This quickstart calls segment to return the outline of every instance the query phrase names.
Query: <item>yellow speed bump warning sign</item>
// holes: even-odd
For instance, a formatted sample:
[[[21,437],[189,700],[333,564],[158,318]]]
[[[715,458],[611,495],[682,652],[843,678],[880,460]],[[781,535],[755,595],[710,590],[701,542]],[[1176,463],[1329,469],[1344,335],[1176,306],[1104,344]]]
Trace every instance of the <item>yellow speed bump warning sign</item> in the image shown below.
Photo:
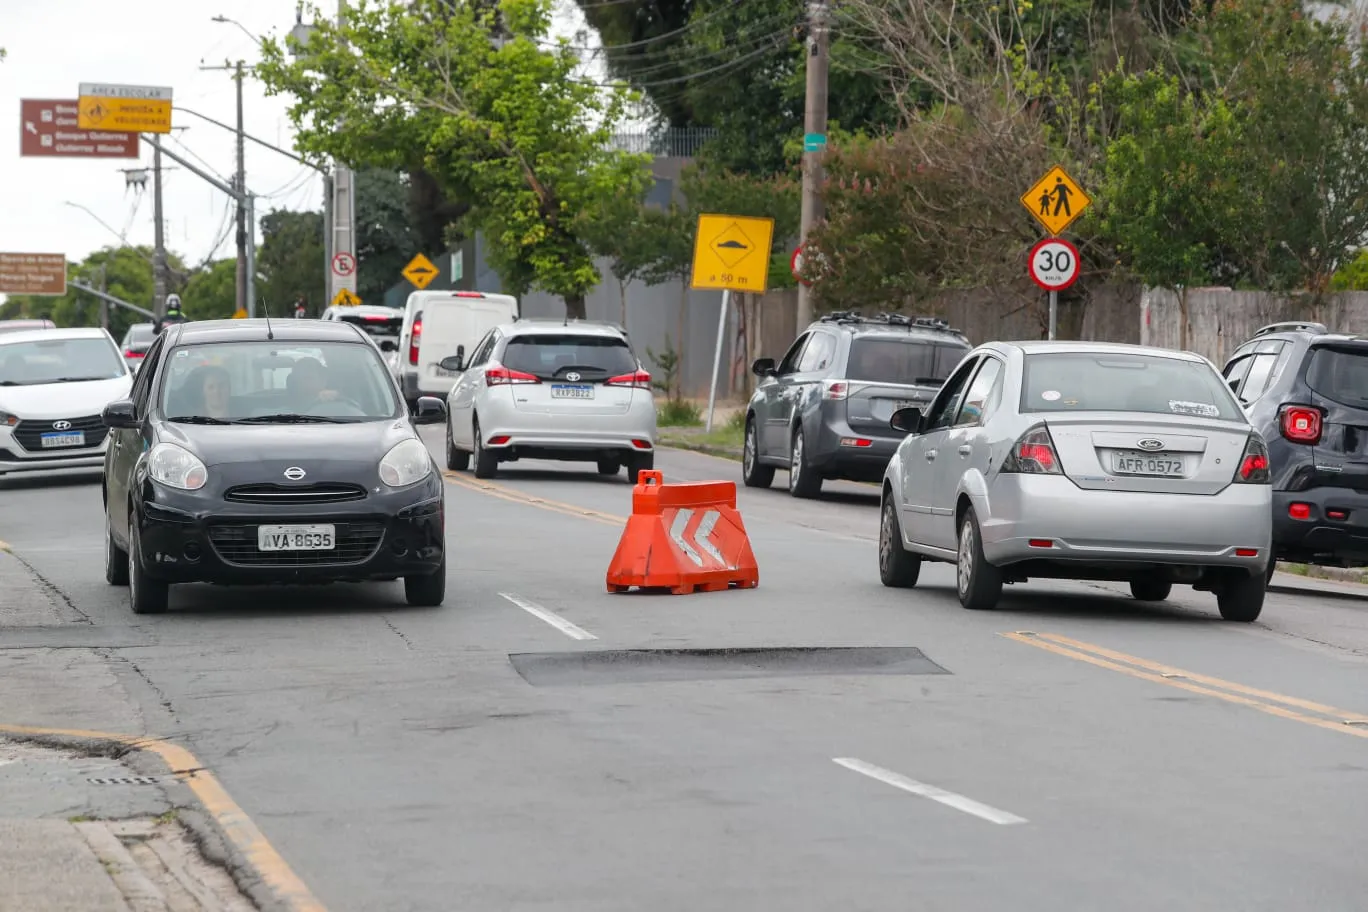
[[[418,253],[404,268],[401,274],[406,279],[421,290],[426,288],[439,273],[436,267],[424,254]]]
[[[349,289],[341,288],[331,301],[334,306],[356,306],[361,304],[361,299],[353,292]]]
[[[773,219],[712,214],[699,215],[692,268],[691,287],[695,289],[728,290],[741,292],[764,293],[767,289],[774,224]]]
[[[1091,199],[1081,187],[1062,167],[1054,166],[1020,198],[1023,205],[1042,226],[1052,235],[1058,235],[1091,206]]]

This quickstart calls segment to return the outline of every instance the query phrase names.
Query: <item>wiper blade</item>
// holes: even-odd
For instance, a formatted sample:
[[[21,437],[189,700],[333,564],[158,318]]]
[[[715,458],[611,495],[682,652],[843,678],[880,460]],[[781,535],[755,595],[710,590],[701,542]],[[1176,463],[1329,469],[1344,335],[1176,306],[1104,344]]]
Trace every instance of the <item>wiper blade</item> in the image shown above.
[[[114,378],[99,376],[92,377],[90,376],[78,376],[76,377],[59,377],[44,381],[50,383],[75,382],[88,382],[99,381]]]
[[[241,424],[256,423],[264,424],[269,423],[347,423],[346,419],[334,417],[293,413],[276,414],[250,417],[237,420],[233,423]]]
[[[169,421],[175,423],[180,423],[206,425],[230,425],[232,422],[208,416],[200,415],[188,415],[186,416],[174,416],[167,419]]]

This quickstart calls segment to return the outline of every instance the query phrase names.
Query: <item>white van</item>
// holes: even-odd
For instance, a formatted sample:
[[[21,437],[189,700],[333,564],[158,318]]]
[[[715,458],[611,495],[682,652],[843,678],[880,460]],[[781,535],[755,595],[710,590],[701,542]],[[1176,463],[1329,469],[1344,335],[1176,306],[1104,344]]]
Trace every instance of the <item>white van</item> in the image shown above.
[[[406,399],[412,404],[421,396],[434,396],[445,399],[455,382],[456,374],[441,368],[439,362],[463,349],[463,354],[469,357],[476,345],[492,327],[518,319],[518,302],[513,296],[470,291],[415,291],[408,296],[400,335],[396,374]]]

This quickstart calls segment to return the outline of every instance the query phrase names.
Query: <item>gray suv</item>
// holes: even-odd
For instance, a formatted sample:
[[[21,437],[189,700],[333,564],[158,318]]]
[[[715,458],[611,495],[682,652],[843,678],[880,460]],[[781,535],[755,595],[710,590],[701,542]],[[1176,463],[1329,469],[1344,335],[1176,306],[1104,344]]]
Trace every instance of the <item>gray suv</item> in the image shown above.
[[[940,319],[892,314],[865,317],[848,311],[825,315],[801,333],[777,366],[772,358],[757,359],[751,370],[762,379],[747,407],[742,479],[748,487],[770,487],[776,468],[788,468],[790,493],[797,497],[817,497],[825,478],[878,482],[905,434],[892,430],[888,421],[896,410],[909,406],[925,408],[948,376],[972,348],[965,336]]]

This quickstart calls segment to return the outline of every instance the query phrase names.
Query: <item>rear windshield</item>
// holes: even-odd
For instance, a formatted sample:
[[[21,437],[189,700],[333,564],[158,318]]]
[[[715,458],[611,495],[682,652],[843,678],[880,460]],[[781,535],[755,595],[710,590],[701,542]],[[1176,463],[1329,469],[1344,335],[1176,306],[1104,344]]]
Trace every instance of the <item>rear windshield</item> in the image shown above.
[[[637,368],[637,362],[626,342],[619,337],[567,334],[539,334],[514,337],[508,343],[502,357],[503,364],[508,368],[533,374],[544,379],[563,379],[570,373],[579,373],[584,380],[600,380],[634,372]]]
[[[1035,354],[1026,356],[1021,407],[1023,412],[1115,411],[1181,415],[1244,421],[1244,415],[1221,377],[1205,363],[1145,354],[1092,353]]]
[[[1340,403],[1361,407],[1368,403],[1368,351],[1348,350],[1320,347],[1313,349],[1306,376],[1307,385],[1319,395]]]
[[[968,346],[939,345],[920,339],[880,338],[856,338],[852,344],[847,378],[853,380],[915,385],[940,386],[969,351]]]
[[[155,339],[156,335],[154,326],[139,324],[129,328],[125,338],[125,345],[149,348]]]
[[[366,333],[371,336],[398,336],[403,323],[403,314],[391,316],[381,314],[373,315],[365,315],[347,314],[339,317],[340,321],[359,326]]]

